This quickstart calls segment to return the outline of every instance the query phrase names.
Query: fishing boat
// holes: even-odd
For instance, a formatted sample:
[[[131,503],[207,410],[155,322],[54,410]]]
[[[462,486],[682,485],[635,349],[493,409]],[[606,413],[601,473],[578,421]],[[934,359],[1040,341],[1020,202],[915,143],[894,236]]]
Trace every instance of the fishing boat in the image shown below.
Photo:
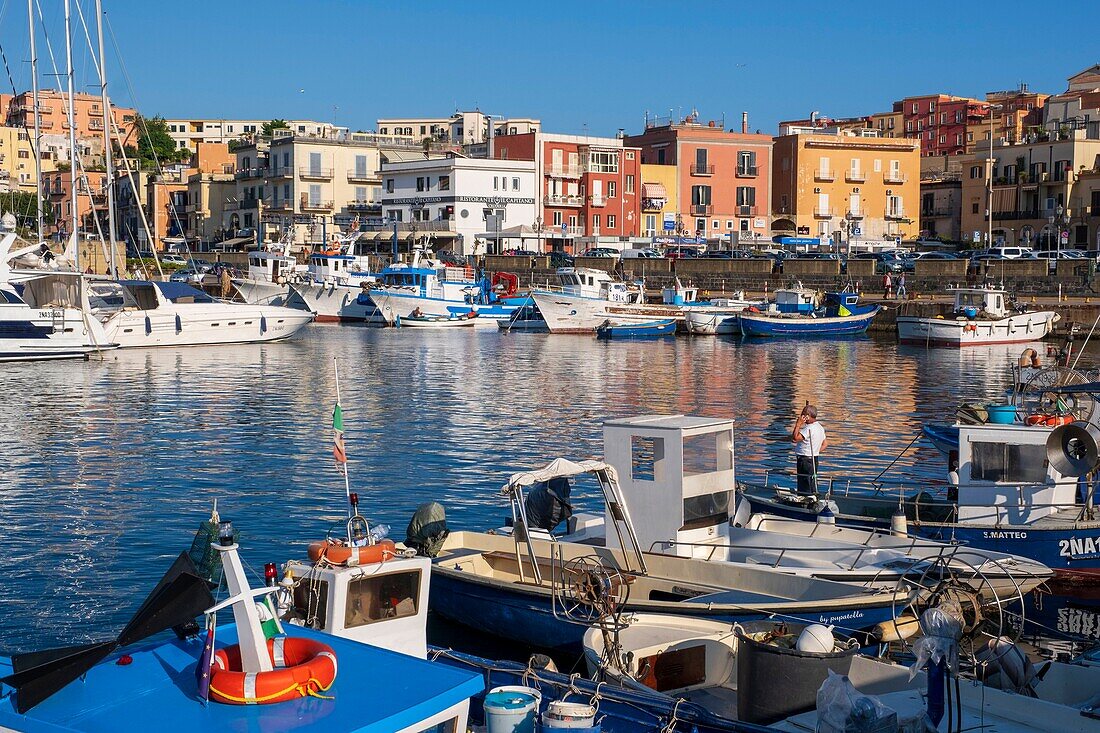
[[[986,637],[970,629],[965,670],[945,661],[958,658],[965,623],[936,607],[921,617],[922,626],[947,618],[955,640],[913,644],[926,650],[911,669],[887,660],[860,654],[858,644],[824,626],[770,622],[731,624],[681,616],[629,615],[615,628],[593,626],[585,635],[585,659],[591,676],[603,682],[635,691],[650,691],[699,706],[724,719],[794,733],[822,730],[827,719],[829,730],[960,730],[979,729],[1020,732],[1100,730],[1100,720],[1090,712],[1100,686],[1100,670],[1063,662],[1045,662],[1037,669],[1011,639]]]
[[[334,250],[310,254],[306,275],[289,284],[291,290],[307,309],[316,312],[318,322],[363,322],[377,324],[386,324],[370,295],[371,290],[380,280],[379,275],[361,269],[364,258],[354,256],[341,250]]]
[[[219,300],[185,283],[133,280],[90,280],[87,285],[90,316],[99,320],[109,342],[117,343],[121,348],[206,345],[276,341],[292,337],[314,319],[311,312],[279,306],[257,305]]]
[[[273,619],[271,597],[285,590],[278,585],[253,589],[249,583],[230,521],[218,521],[215,542],[198,544],[198,554],[215,554],[229,590],[229,598],[216,603],[205,576],[183,552],[122,632],[101,642],[0,658],[0,730],[25,731],[65,730],[87,732],[117,730],[119,726],[170,733],[201,730],[281,730],[291,724],[296,731],[466,731],[470,698],[483,690],[480,676],[391,650],[310,629],[305,625]],[[234,623],[217,625],[217,611],[231,608]],[[364,620],[356,634],[373,642],[373,626]],[[349,599],[357,609],[373,580],[361,577],[365,594]],[[300,588],[322,587],[323,579],[305,577]],[[193,620],[200,615],[206,618],[205,633]],[[178,630],[174,637],[154,636],[170,628]]]
[[[926,317],[899,315],[896,320],[899,341],[904,344],[946,347],[963,347],[981,345],[1020,343],[1040,340],[1052,332],[1060,316],[1052,311],[1028,311],[1023,308],[1009,309],[1006,290],[989,287],[974,288],[957,288],[952,290],[955,297],[953,310],[948,316]]]
[[[290,294],[289,284],[304,279],[306,269],[290,254],[291,242],[291,229],[287,228],[286,232],[278,244],[248,253],[245,276],[230,280],[244,303],[281,306],[288,305]]]
[[[517,309],[509,319],[496,321],[501,331],[544,332],[549,332],[545,320],[532,301],[528,303]]]
[[[685,308],[684,321],[688,332],[695,335],[737,335],[741,333],[738,317],[741,312],[748,308],[765,308],[768,301],[762,300],[752,301],[745,299],[743,293],[738,293],[732,298],[722,298],[711,300],[708,307],[690,306]]]
[[[825,294],[823,307],[816,307],[816,300],[811,299],[812,309],[806,308],[811,291],[800,287],[795,289],[783,289],[775,291],[776,300],[774,306],[763,312],[757,312],[747,309],[740,312],[738,317],[741,333],[748,337],[771,337],[794,336],[824,337],[858,335],[866,332],[871,322],[880,309],[879,305],[859,305],[857,294],[845,292]]]
[[[413,328],[431,328],[436,329],[441,328],[472,327],[476,325],[477,313],[472,312],[466,315],[456,316],[424,315],[412,314],[397,319],[395,326]]]
[[[675,336],[677,324],[674,318],[656,321],[632,323],[614,323],[608,320],[596,328],[597,338],[604,339],[627,340],[637,340],[656,339],[671,336]]]
[[[749,620],[773,616],[807,619],[855,629],[868,628],[892,616],[892,609],[906,594],[787,574],[762,566],[714,561],[693,545],[723,537],[729,525],[729,508],[733,485],[732,444],[723,442],[729,421],[679,416],[652,416],[604,423],[606,462],[558,459],[542,469],[515,473],[503,488],[512,506],[512,525],[489,532],[455,532],[448,537],[433,566],[435,588],[433,607],[440,615],[463,624],[474,618],[500,636],[548,648],[576,646],[582,633],[564,610],[575,606],[573,578],[601,578],[601,586],[625,595],[615,601],[628,612],[678,613],[714,619]],[[598,484],[605,510],[603,515],[566,512],[571,481],[587,478]],[[683,490],[669,493],[667,482],[653,482],[653,476],[673,477],[681,474]],[[696,451],[685,470],[679,447],[684,437]],[[617,466],[631,467],[632,446],[644,446],[641,463],[623,472]],[[635,523],[632,510],[643,503],[655,506]],[[656,546],[672,537],[677,541],[672,552],[660,552]],[[564,533],[551,534],[565,520]],[[666,440],[674,432],[681,442]]]

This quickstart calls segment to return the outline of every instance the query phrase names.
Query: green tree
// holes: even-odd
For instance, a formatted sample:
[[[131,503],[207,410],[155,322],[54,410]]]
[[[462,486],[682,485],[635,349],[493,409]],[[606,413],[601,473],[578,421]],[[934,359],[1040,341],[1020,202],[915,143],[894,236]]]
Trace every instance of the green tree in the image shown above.
[[[135,134],[137,138],[136,148],[128,148],[127,151],[130,156],[139,160],[142,168],[155,168],[158,161],[162,165],[181,161],[190,157],[190,151],[186,148],[178,148],[176,143],[169,134],[167,125],[163,117],[157,116],[146,118],[138,114],[135,123]]]
[[[30,192],[14,191],[0,194],[0,216],[9,212],[16,216],[18,226],[24,228],[32,228],[36,227],[37,212],[38,208],[35,194]],[[44,221],[52,222],[53,210],[49,205],[43,207]]]
[[[289,129],[289,125],[286,120],[280,119],[272,119],[262,125],[261,132],[262,136],[271,137],[275,129]]]

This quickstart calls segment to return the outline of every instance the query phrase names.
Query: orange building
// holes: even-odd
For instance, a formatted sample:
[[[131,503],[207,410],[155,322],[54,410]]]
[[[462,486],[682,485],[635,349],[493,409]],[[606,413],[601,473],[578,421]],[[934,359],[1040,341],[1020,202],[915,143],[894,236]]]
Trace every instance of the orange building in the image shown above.
[[[692,115],[678,123],[652,124],[641,134],[625,136],[625,145],[641,148],[642,164],[676,165],[677,233],[713,241],[736,237],[738,241],[768,238],[770,234],[772,136],[749,133],[746,114],[740,132],[728,131],[718,122],[701,123]]]
[[[74,122],[77,139],[88,139],[101,138],[103,133],[103,120],[102,101],[99,95],[80,93],[74,95]],[[39,106],[40,130],[43,135],[68,135],[66,94],[56,90],[39,90]],[[7,125],[32,130],[34,125],[33,102],[32,93],[28,91],[14,96],[0,97],[0,103],[7,99],[6,113]],[[111,110],[124,144],[134,144],[130,139],[136,118],[136,111],[131,108],[123,108],[112,106]]]
[[[61,240],[71,233],[73,199],[70,175],[69,171],[44,171],[42,175],[43,196],[52,210],[53,223],[48,227],[47,234],[54,234]],[[101,215],[106,211],[106,197],[104,185],[106,172],[88,172],[78,177],[79,195],[76,202],[81,232],[84,236],[98,238],[98,234],[92,215],[93,211]]]

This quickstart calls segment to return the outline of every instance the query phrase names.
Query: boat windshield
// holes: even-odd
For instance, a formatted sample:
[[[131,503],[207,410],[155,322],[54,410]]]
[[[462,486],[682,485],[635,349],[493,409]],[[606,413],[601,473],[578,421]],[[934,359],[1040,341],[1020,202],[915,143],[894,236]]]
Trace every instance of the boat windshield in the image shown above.
[[[984,307],[986,294],[981,292],[959,292],[957,295],[957,303],[959,307],[975,307],[980,308]]]
[[[6,288],[0,288],[0,303],[15,305],[25,305],[24,301],[20,298],[18,294],[13,291],[9,290]]]
[[[128,308],[135,309],[140,307],[134,297],[119,282],[95,282],[90,284],[88,290],[89,304],[93,313],[112,312]]]

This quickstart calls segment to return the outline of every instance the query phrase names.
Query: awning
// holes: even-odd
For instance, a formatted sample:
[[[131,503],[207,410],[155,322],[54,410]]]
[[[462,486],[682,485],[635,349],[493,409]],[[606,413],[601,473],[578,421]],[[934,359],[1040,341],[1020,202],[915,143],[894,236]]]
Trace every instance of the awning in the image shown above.
[[[533,471],[516,473],[511,476],[508,483],[503,489],[506,492],[513,487],[518,486],[526,487],[560,477],[569,477],[606,469],[614,471],[610,465],[600,461],[592,460],[586,460],[579,462],[574,462],[564,458],[558,458],[542,469]]]
[[[666,189],[662,183],[653,183],[643,182],[642,187],[642,197],[648,199],[666,199],[668,198]]]

